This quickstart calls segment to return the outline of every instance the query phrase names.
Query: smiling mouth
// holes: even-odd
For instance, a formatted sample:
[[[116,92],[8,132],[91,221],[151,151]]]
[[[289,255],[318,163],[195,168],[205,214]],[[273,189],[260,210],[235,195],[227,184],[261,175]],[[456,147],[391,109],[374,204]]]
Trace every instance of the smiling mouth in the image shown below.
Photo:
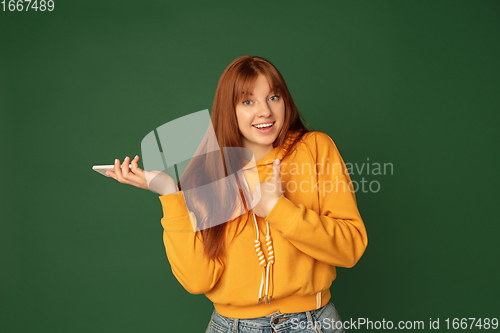
[[[258,129],[268,129],[274,126],[274,125],[276,121],[275,121],[271,123],[267,123],[271,125],[258,127],[255,125],[251,125],[254,127]]]

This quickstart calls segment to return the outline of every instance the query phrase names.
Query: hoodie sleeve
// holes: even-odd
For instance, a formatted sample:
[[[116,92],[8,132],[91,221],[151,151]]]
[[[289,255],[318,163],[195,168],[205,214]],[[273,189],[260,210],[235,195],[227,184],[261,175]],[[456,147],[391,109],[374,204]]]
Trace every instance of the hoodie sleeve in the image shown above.
[[[182,191],[162,196],[158,196],[162,204],[163,216],[161,223],[164,229],[163,239],[167,256],[171,266],[172,272],[182,286],[191,294],[200,294],[208,292],[215,286],[222,274],[224,269],[223,263],[218,260],[210,260],[205,255],[201,232],[194,232],[193,227],[196,222],[196,218],[194,214],[188,211]]]
[[[311,140],[309,146],[315,165],[328,165],[333,172],[322,172],[318,168],[317,177],[317,190],[319,211],[306,208],[303,204],[292,202],[283,194],[266,218],[268,222],[281,232],[283,236],[302,252],[320,261],[339,267],[353,267],[363,254],[368,243],[366,230],[358,210],[354,193],[350,186],[351,180],[343,160],[334,142],[326,133],[319,132]]]

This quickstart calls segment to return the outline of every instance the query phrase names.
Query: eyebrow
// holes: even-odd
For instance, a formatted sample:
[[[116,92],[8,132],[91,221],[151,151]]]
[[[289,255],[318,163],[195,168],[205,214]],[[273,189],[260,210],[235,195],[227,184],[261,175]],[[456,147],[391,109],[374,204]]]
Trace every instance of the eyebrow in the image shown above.
[[[277,92],[273,91],[269,91],[271,92],[267,95],[270,95],[277,94]],[[249,93],[249,95],[253,96],[253,93]]]

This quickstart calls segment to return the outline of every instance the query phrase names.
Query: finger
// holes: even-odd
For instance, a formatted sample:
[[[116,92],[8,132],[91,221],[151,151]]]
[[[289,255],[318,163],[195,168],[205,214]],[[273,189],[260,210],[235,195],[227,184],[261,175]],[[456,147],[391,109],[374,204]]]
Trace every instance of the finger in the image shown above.
[[[122,165],[118,159],[115,160],[114,171],[116,178],[119,182],[127,184],[131,184],[131,182],[127,179],[124,176],[123,172],[124,166],[122,166],[128,162],[126,157]],[[128,166],[127,164],[127,168],[128,170]]]
[[[278,193],[281,194],[283,193],[282,187],[281,172],[281,162],[278,158],[274,161],[278,163],[277,165],[275,162],[274,167],[275,173],[273,174],[274,180],[274,184],[276,187]]]
[[[137,154],[131,162],[131,168],[133,176],[132,180],[136,183],[147,187],[147,183],[146,178],[145,171],[138,167],[139,156]]]
[[[124,181],[126,180],[119,181],[117,178],[116,174],[112,171],[108,170],[107,172],[106,170],[106,175],[110,176],[109,177],[114,179],[120,182],[121,183],[130,185],[142,188],[139,183],[138,183],[131,181]]]
[[[116,175],[113,171],[108,170],[106,171],[106,175],[107,175],[112,178],[116,180],[117,180]]]
[[[123,173],[123,177],[131,183],[131,185],[137,186],[141,187],[144,186],[144,181],[143,170],[139,168],[137,162],[139,158],[137,154],[131,162],[129,168],[129,162],[128,164],[129,158],[127,157],[125,158],[124,163],[122,166]]]
[[[122,176],[121,165],[119,160],[117,159],[115,159],[115,163],[113,167],[114,173],[116,177],[115,179],[116,179],[121,182],[124,180]]]
[[[255,187],[255,188],[252,199],[251,206],[250,208],[252,208],[256,206],[259,202],[261,198],[261,184],[259,183],[257,183]]]
[[[276,183],[281,181],[281,162],[279,159],[275,159],[274,163],[273,164],[273,173],[272,177],[275,183],[276,185]]]
[[[130,157],[126,156],[121,167],[122,170],[122,174],[123,178],[128,179],[128,175],[130,171],[129,166],[129,158]]]
[[[122,177],[128,181],[127,185],[128,184],[130,184],[136,186],[141,183],[141,178],[136,175],[133,171],[131,173],[129,166],[129,158],[128,156],[124,159],[124,163],[122,165]],[[137,168],[137,169],[141,170],[138,168]]]
[[[131,169],[133,173],[137,175],[142,173],[144,171],[138,167],[139,156],[137,154],[131,162]]]

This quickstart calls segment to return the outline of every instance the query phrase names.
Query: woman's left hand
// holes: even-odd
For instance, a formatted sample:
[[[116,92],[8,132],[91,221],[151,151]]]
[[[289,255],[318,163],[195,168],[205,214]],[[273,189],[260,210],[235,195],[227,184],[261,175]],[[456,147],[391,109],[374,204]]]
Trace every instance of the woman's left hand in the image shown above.
[[[281,172],[281,161],[278,159],[276,159],[273,164],[273,171],[271,179],[268,181],[261,182],[257,184],[254,192],[252,204],[252,208],[254,213],[259,217],[266,218],[276,204],[283,193],[282,189]]]

